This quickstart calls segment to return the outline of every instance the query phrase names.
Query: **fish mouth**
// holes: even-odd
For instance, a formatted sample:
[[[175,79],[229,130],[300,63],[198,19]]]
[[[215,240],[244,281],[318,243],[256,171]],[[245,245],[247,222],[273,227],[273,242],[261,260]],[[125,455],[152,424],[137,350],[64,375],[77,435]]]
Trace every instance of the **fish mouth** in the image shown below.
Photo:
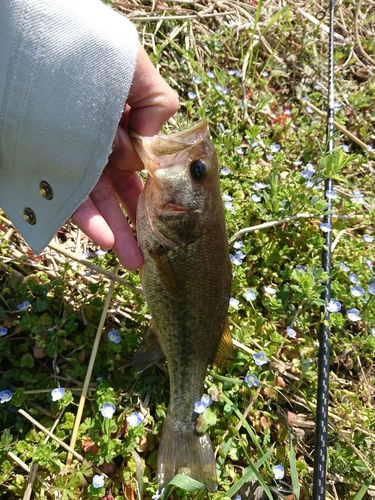
[[[164,204],[159,206],[158,209],[162,212],[169,215],[175,215],[184,214],[188,213],[191,209],[181,206],[170,203],[166,203]]]
[[[138,155],[142,161],[146,170],[152,178],[155,170],[162,168],[167,168],[175,164],[178,157],[185,151],[187,157],[191,147],[203,141],[207,138],[208,130],[208,125],[206,121],[202,121],[197,124],[187,129],[173,133],[169,135],[162,134],[151,137],[142,136],[135,132],[133,129],[129,128],[129,133],[132,139],[132,143]]]

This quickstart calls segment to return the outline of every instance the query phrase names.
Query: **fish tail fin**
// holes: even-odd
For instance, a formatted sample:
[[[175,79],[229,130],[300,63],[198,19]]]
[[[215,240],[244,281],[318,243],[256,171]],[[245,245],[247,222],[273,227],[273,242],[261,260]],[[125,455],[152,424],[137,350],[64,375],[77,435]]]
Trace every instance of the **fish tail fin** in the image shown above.
[[[161,441],[158,453],[158,478],[159,488],[165,487],[176,474],[181,473],[185,474],[202,483],[211,491],[217,490],[217,484],[215,460],[211,442],[208,433],[197,433],[194,422],[188,426],[184,423],[176,421],[172,417],[167,416],[163,428]]]

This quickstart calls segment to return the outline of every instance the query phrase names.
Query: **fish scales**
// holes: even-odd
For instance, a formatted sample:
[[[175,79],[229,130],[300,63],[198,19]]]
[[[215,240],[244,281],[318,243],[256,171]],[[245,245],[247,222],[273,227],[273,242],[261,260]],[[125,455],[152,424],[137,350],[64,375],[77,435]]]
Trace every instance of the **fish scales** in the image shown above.
[[[133,134],[133,143],[149,174],[145,187],[139,199],[137,215],[137,231],[139,244],[144,257],[144,264],[141,271],[142,284],[153,319],[152,332],[167,360],[170,384],[170,399],[158,454],[158,482],[161,489],[179,472],[183,472],[202,482],[211,490],[215,490],[217,486],[214,457],[209,435],[197,432],[194,404],[201,399],[207,366],[213,362],[225,329],[231,282],[231,271],[216,153],[208,135],[206,122],[202,122],[194,127],[168,136],[145,138]],[[135,366],[141,371],[150,364],[147,354],[141,347],[135,358]]]

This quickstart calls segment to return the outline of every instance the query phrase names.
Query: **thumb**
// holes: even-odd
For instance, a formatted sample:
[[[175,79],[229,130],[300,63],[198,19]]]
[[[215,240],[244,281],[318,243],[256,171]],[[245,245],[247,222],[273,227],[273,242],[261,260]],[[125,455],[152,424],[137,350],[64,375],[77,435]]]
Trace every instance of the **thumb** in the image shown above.
[[[128,123],[139,135],[151,136],[157,134],[168,119],[178,110],[179,103],[177,95],[159,74],[146,53],[141,44],[139,44],[137,60],[133,80],[128,97],[127,103],[130,107],[130,111],[128,117]]]

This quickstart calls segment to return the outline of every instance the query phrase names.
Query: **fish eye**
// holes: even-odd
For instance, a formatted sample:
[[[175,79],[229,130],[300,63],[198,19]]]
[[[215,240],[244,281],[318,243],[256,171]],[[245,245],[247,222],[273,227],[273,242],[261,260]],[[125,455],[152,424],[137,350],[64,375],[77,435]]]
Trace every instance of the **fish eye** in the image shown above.
[[[190,171],[191,175],[194,180],[199,181],[203,179],[206,176],[207,172],[207,165],[201,160],[195,160],[190,166]]]

